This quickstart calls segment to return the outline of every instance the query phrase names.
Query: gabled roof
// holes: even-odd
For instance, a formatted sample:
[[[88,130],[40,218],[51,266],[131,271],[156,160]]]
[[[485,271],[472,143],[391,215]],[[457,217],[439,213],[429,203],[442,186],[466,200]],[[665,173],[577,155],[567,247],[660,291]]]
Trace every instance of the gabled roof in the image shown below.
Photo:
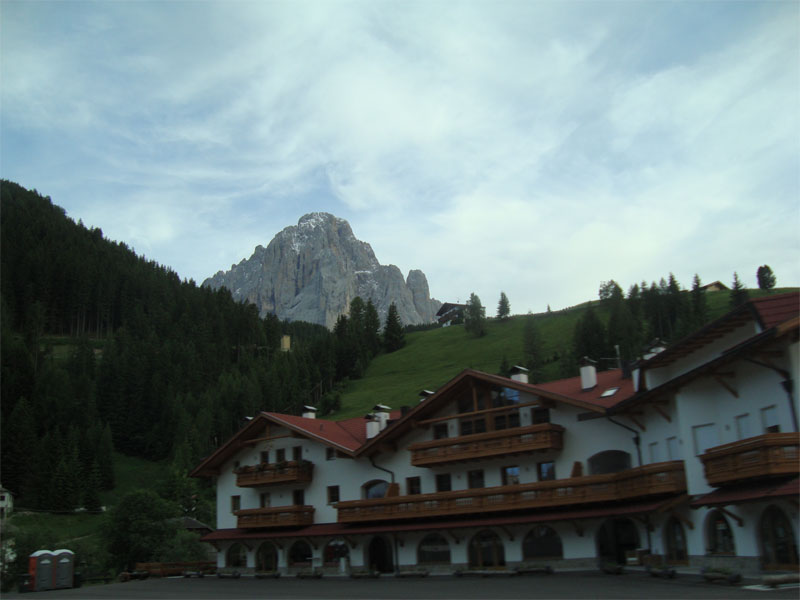
[[[800,292],[792,292],[784,294],[770,295],[750,300],[695,332],[676,342],[660,353],[640,364],[643,369],[665,366],[691,353],[749,322],[757,323],[762,330],[769,329],[800,314]],[[758,332],[754,328],[753,335]]]
[[[598,385],[587,391],[581,390],[580,377],[543,384],[529,384],[504,377],[470,369],[466,369],[416,406],[398,421],[365,444],[358,450],[358,454],[368,453],[379,447],[382,443],[393,440],[407,432],[419,421],[431,417],[464,393],[471,391],[473,385],[479,383],[519,391],[576,407],[603,414],[607,408],[634,395],[632,379],[623,379],[621,370],[598,373]],[[618,393],[606,398],[599,397],[610,387],[619,387]]]
[[[270,412],[261,412],[213,453],[202,461],[190,474],[190,476],[207,476],[216,474],[221,466],[241,449],[243,445],[257,438],[267,423],[273,423],[286,428],[303,437],[313,439],[347,454],[352,455],[366,440],[366,428],[363,417],[349,419],[341,421],[332,421],[321,419],[300,417],[286,414]],[[399,416],[399,410],[389,416]]]
[[[442,316],[451,310],[459,308],[466,308],[466,304],[450,303],[443,303],[442,305],[436,314],[436,316]]]

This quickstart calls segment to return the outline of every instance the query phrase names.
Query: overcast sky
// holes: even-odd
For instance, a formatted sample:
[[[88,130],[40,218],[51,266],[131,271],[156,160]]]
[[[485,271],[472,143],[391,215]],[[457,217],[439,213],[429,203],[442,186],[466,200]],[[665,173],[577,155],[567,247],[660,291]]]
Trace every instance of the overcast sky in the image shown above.
[[[434,298],[463,302],[475,291],[493,316],[501,290],[508,294],[513,314],[561,308],[596,297],[600,281],[614,278],[624,287],[673,274],[687,288],[697,272],[705,284],[718,279],[729,285],[736,270],[744,283],[755,288],[758,265],[770,264],[781,286],[800,285],[800,2],[732,2],[533,2],[335,2],[21,2],[2,0],[0,20],[0,176],[49,196],[71,216],[197,282],[246,258],[305,213],[324,210],[349,221],[357,238],[370,243],[380,263],[425,271]]]

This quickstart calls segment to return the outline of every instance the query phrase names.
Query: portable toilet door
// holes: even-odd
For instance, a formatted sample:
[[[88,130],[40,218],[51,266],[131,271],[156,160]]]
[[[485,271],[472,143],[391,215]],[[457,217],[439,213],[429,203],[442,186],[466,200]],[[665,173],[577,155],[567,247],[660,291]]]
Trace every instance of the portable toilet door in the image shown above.
[[[53,550],[54,560],[54,570],[53,587],[56,589],[73,588],[74,572],[75,555],[71,550],[65,549]]]
[[[42,591],[52,589],[53,583],[53,569],[54,555],[48,550],[40,550],[31,554],[29,558],[29,572],[32,591]]]

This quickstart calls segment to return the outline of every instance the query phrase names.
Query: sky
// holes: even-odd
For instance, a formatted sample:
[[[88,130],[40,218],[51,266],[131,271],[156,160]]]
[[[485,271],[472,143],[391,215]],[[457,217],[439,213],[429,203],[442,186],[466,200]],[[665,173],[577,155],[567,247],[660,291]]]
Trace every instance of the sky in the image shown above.
[[[756,287],[756,268],[768,263],[782,286],[800,286],[800,3],[793,1],[409,1],[228,2],[162,1],[53,2],[4,0],[0,5],[0,176],[47,195],[72,218],[197,282],[246,258],[307,212],[324,211],[348,220],[357,238],[370,243],[380,263],[424,271],[436,299],[465,302],[475,292],[493,316],[503,290],[514,314],[564,308],[596,297],[600,283],[613,278],[624,288],[673,274],[688,289],[696,272],[703,282],[732,282],[734,270],[747,287]]]

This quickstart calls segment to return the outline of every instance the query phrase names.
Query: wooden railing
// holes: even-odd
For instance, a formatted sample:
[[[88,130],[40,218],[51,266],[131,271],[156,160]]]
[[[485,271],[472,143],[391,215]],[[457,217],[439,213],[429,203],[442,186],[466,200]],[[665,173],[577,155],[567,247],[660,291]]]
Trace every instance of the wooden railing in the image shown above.
[[[556,450],[562,448],[564,427],[554,424],[545,423],[524,427],[520,427],[416,443],[408,446],[412,454],[411,463],[415,466],[422,467],[522,453],[539,450]]]
[[[282,463],[262,463],[258,465],[241,467],[237,471],[236,484],[240,487],[256,487],[290,483],[306,483],[311,482],[314,464],[308,461],[297,462],[293,461]]]
[[[236,510],[234,514],[237,516],[237,527],[241,529],[258,528],[268,528],[311,525],[313,522],[314,506],[293,505],[291,506]]]
[[[497,487],[354,501],[344,501],[337,504],[339,523],[348,523],[487,513],[598,503],[605,503],[657,495],[680,493],[686,490],[685,472],[682,461],[670,461],[643,466],[612,474],[594,475],[557,480]]]
[[[706,479],[710,485],[717,486],[742,480],[785,475],[797,475],[800,468],[798,457],[798,446],[800,442],[796,433],[769,433],[710,448],[699,457],[704,465]]]

